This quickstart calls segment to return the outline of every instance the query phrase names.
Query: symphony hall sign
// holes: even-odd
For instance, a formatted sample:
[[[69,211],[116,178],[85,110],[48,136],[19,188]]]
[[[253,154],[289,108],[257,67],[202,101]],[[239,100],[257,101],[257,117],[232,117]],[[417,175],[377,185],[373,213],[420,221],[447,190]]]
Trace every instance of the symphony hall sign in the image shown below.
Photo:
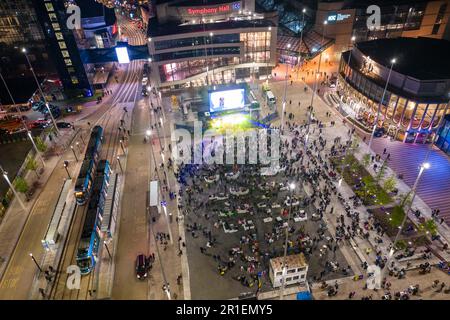
[[[233,3],[217,5],[215,6],[211,6],[193,7],[183,8],[184,15],[191,16],[213,15],[227,13],[232,13],[233,11],[237,11],[241,10],[241,2],[233,2]]]

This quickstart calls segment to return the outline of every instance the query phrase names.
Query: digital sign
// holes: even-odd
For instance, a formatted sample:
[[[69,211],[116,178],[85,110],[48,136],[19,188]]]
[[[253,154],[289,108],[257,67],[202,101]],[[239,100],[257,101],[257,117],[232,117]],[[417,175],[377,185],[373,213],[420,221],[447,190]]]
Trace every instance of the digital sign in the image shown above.
[[[190,7],[186,9],[185,10],[186,15],[192,16],[211,15],[224,13],[228,13],[241,10],[241,2],[232,2],[234,3],[225,4],[214,6],[194,7]]]
[[[347,14],[335,13],[336,12],[329,14],[327,18],[327,22],[329,23],[333,23],[343,21],[351,17],[351,14]]]
[[[128,53],[127,47],[116,47],[115,49],[118,60],[118,62],[122,64],[123,63],[129,63],[130,61]]]
[[[210,92],[209,95],[210,108],[210,112],[215,112],[236,109],[244,108],[245,102],[245,98],[244,89],[231,89],[233,90],[216,91]]]

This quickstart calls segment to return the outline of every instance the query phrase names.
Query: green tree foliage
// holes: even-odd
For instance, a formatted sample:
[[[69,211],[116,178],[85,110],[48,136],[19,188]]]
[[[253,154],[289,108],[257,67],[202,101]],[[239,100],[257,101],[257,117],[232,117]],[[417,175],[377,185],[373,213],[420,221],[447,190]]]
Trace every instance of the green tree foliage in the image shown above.
[[[405,214],[404,209],[399,205],[398,205],[393,208],[390,218],[390,224],[394,227],[398,227],[402,224],[403,218],[404,220]]]
[[[37,171],[38,167],[39,167],[37,161],[32,157],[30,155],[27,159],[26,165],[26,169],[34,171],[37,177],[39,178],[39,175]]]
[[[389,193],[395,190],[397,185],[396,179],[394,175],[389,176],[384,182],[383,187],[386,192]]]
[[[29,187],[27,181],[22,177],[18,176],[14,181],[14,186],[17,191],[22,193],[26,193],[29,189]]]
[[[36,137],[35,140],[36,148],[37,146],[38,151],[43,152],[45,152],[47,149],[47,145],[45,143],[40,137]]]
[[[420,230],[424,231],[428,231],[431,235],[437,235],[438,231],[437,230],[437,226],[436,222],[432,219],[429,219],[419,225]]]
[[[371,154],[369,153],[365,154],[364,155],[362,158],[362,163],[365,168],[367,168],[369,166],[371,159]]]

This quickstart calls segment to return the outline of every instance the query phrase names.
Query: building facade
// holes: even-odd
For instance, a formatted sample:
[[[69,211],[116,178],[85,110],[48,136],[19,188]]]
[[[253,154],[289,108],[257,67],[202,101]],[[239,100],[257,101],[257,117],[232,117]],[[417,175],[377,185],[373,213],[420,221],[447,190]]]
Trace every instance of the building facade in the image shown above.
[[[338,79],[338,93],[341,97],[345,111],[369,129],[374,125],[379,109],[380,113],[378,126],[384,127],[389,135],[404,142],[424,143],[432,139],[445,114],[450,113],[449,105],[450,95],[450,63],[447,56],[450,51],[450,41],[428,38],[397,38],[395,39],[382,39],[357,43],[353,49],[344,53],[340,61]]]
[[[176,87],[184,87],[197,84],[202,85],[238,82],[242,79],[253,77],[258,78],[270,74],[272,68],[276,63],[277,26],[274,22],[254,12],[254,0],[232,1],[217,0],[213,1],[163,1],[156,1],[156,16],[150,19],[148,26],[148,44],[152,67],[152,76],[161,88]]]
[[[56,67],[60,79],[65,89],[66,93],[73,92],[73,94],[81,93],[86,96],[90,96],[94,93],[86,73],[78,49],[78,47],[73,30],[68,28],[67,20],[69,15],[67,11],[68,2],[55,0],[33,0],[35,10],[45,37],[45,41],[48,53]]]
[[[450,0],[374,0],[328,1],[323,0],[318,3],[315,19],[314,29],[318,32],[322,32],[324,20],[328,22],[326,29],[326,36],[334,39],[334,45],[331,49],[330,58],[335,61],[339,61],[341,52],[348,50],[352,43],[351,38],[355,37],[357,42],[385,38],[408,37],[428,37],[442,39],[449,28]],[[373,26],[370,19],[372,12],[367,12],[368,6],[377,5],[380,10],[380,26]]]
[[[283,272],[286,285],[299,284],[306,284],[306,278],[308,269],[308,265],[304,256],[302,252],[301,254],[290,255],[286,257],[286,267],[283,263],[284,257],[279,257],[270,259],[269,270],[269,277],[271,280],[273,287],[276,288],[281,286],[283,282]]]

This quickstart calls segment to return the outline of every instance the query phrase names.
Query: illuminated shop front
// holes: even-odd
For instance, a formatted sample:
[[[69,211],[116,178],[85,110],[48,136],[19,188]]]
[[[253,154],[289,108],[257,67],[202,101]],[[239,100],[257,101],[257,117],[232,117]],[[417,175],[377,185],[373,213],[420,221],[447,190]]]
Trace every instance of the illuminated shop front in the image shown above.
[[[414,54],[415,46],[430,50],[432,44],[436,50],[444,50],[441,52],[449,52],[450,43],[444,40],[401,38],[397,39],[384,39],[360,43],[351,51],[345,52],[342,56],[339,68],[338,83],[338,91],[343,101],[351,110],[355,118],[369,129],[373,127],[380,105],[380,115],[378,125],[384,127],[388,135],[404,142],[424,143],[431,140],[446,113],[450,113],[449,106],[450,74],[444,75],[449,70],[447,61],[437,61],[445,56],[429,54],[435,58],[429,61],[426,55],[418,62],[424,67],[414,66],[416,61],[399,49],[409,46],[412,50],[410,55],[420,54],[417,50]],[[385,64],[383,59],[378,59],[380,54],[385,55],[383,51],[392,52],[387,54],[389,58],[396,56],[400,59],[409,59],[397,68],[393,64],[393,69],[387,89],[381,104],[390,64]],[[409,68],[413,68],[414,72],[409,72]],[[349,65],[349,54],[352,54]]]
[[[190,86],[193,82],[200,82],[204,85],[233,83],[248,78],[258,78],[271,74],[271,70],[276,63],[276,40],[277,27],[273,21],[265,19],[263,15],[254,13],[254,1],[249,0],[241,1],[218,1],[209,1],[207,6],[201,1],[164,1],[156,6],[157,16],[149,20],[148,29],[148,44],[152,68],[152,77],[159,86],[163,88],[176,87],[177,88]]]

